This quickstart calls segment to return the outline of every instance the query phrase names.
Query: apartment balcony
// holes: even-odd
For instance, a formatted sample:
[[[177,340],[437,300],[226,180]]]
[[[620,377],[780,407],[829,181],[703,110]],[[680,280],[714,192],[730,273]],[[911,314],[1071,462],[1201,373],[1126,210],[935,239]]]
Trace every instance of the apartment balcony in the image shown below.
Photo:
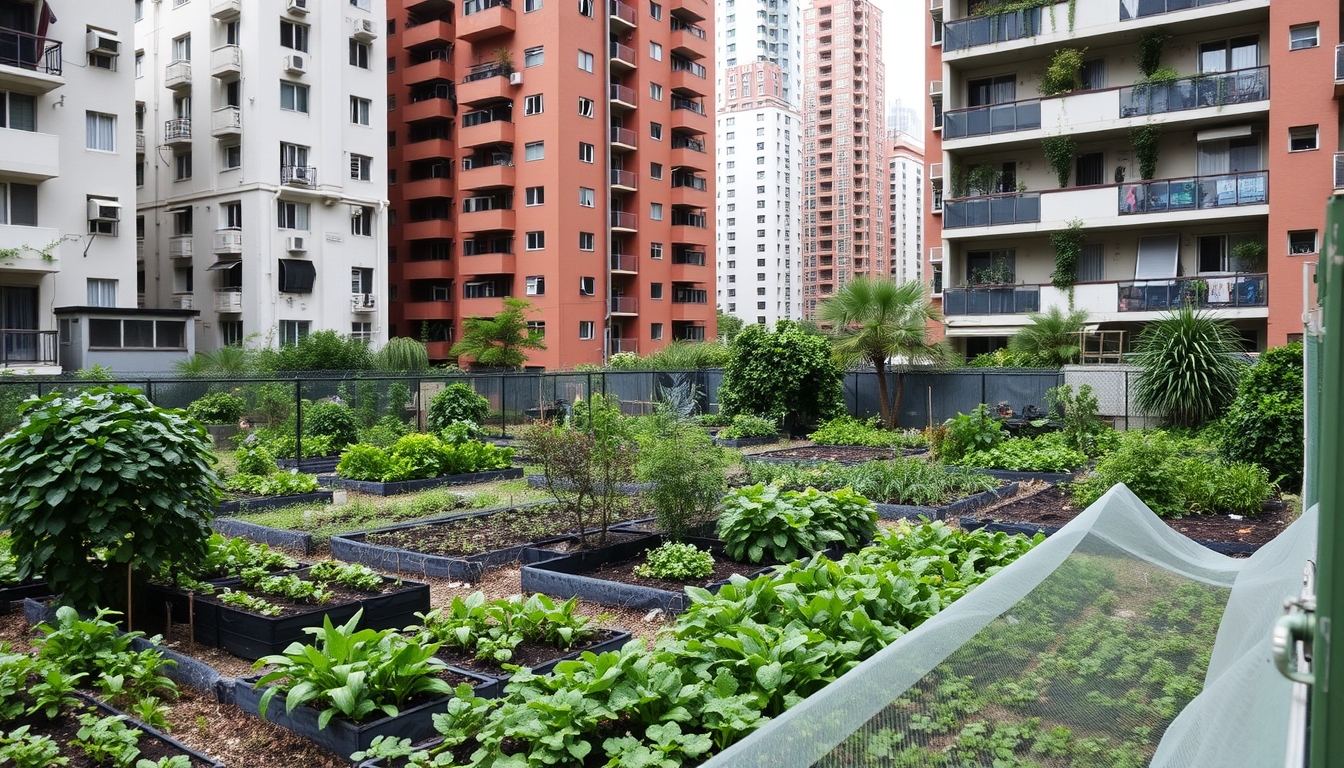
[[[1339,190],[1344,189],[1344,153],[1334,153],[1334,189]]]
[[[377,298],[376,294],[366,293],[353,293],[351,296],[351,312],[357,314],[368,314],[376,312],[377,306]]]
[[[1118,185],[1118,211],[1120,215],[1175,212],[1182,211],[1266,205],[1268,192],[1268,171],[1254,171],[1240,173],[1150,181]]]
[[[59,272],[61,267],[59,248],[54,251],[51,259],[44,259],[39,254],[27,249],[32,248],[42,249],[53,243],[58,243],[62,238],[61,230],[55,228],[9,225],[0,224],[0,251],[17,251],[16,255],[0,257],[0,272],[15,272],[49,274]]]
[[[453,302],[445,300],[438,301],[411,301],[401,302],[404,320],[448,320],[454,318]]]
[[[494,62],[476,67],[457,84],[457,97],[459,104],[469,106],[486,103],[491,101],[512,100],[514,91],[510,83],[511,77],[499,63]]]
[[[434,259],[417,261],[401,262],[401,277],[405,280],[424,280],[428,279],[439,280],[453,279],[456,275],[456,269],[454,263],[447,259]]]
[[[185,61],[175,61],[168,64],[165,69],[165,78],[164,83],[165,87],[175,90],[191,88],[192,63]]]
[[[633,48],[613,41],[609,43],[609,57],[611,65],[613,71],[633,71],[637,66],[637,57]]]
[[[980,227],[1041,221],[1041,193],[1011,193],[958,199],[943,200],[943,229],[964,227]]]
[[[702,209],[710,204],[710,200],[707,190],[707,179],[699,177],[678,177],[674,172],[669,197],[669,203],[674,206],[689,206]]]
[[[671,0],[669,11],[672,15],[688,22],[702,22],[714,11],[712,5],[706,0]]]
[[[610,270],[612,273],[630,275],[637,274],[638,270],[638,258],[632,254],[610,253]]]
[[[179,309],[190,310],[195,308],[195,299],[194,295],[187,293],[172,295],[170,306],[174,309]]]
[[[702,213],[693,213],[674,208],[671,214],[671,238],[674,243],[679,243],[705,246],[710,240],[710,236],[707,226],[707,216]]]
[[[29,131],[0,128],[0,174],[12,177],[17,181],[39,182],[60,176],[59,153],[60,141],[58,135]]]
[[[698,134],[705,134],[709,123],[706,116],[704,106],[699,102],[673,96],[671,102],[670,128],[674,130],[683,130]]]
[[[679,134],[673,134],[671,142],[670,157],[670,163],[673,168],[682,168],[704,172],[708,171],[712,166],[712,161],[706,150],[706,144],[704,139],[697,139]]]
[[[211,63],[211,73],[213,77],[224,79],[235,79],[241,76],[242,70],[242,56],[241,47],[237,45],[225,45],[212,50],[210,59]]]
[[[1202,74],[1178,79],[1169,83],[1159,83],[1128,86],[1119,89],[1119,113],[1122,118],[1162,114],[1214,107],[1219,115],[1225,114],[1225,106],[1269,101],[1269,66],[1264,66],[1219,73]]]
[[[169,238],[169,256],[172,258],[192,258],[194,254],[193,235],[178,235]]]
[[[1336,99],[1344,98],[1344,44],[1336,45],[1335,54],[1334,81],[1334,94]]]
[[[516,229],[516,214],[514,210],[500,208],[462,213],[459,220],[458,229],[460,233],[471,233],[510,230]]]
[[[138,237],[136,243],[136,257],[139,262],[144,260],[144,237]]]
[[[472,43],[489,38],[513,33],[517,26],[516,14],[509,0],[468,0],[462,4],[462,13],[457,20],[457,36]]]
[[[618,169],[610,169],[610,185],[613,191],[628,192],[636,192],[638,187],[636,174],[634,172]]]
[[[692,59],[700,59],[708,57],[712,52],[712,45],[708,42],[705,30],[700,27],[682,21],[674,16],[671,21],[671,34],[669,38],[669,44],[673,53]]]
[[[638,12],[635,8],[617,0],[609,0],[609,15],[612,29],[617,32],[634,30],[637,25]]]
[[[464,276],[507,275],[517,274],[517,259],[514,253],[487,253],[467,256],[463,256],[458,263],[459,273]]]
[[[638,302],[635,297],[612,296],[610,299],[610,312],[612,315],[631,316],[638,314]]]
[[[452,61],[445,58],[437,58],[407,67],[402,71],[402,80],[404,85],[413,86],[423,83],[438,81],[452,81],[454,72]]]
[[[513,144],[515,140],[515,124],[508,120],[500,119],[478,123],[471,125],[461,124],[458,133],[458,145],[465,148],[470,148],[500,144]]]
[[[612,126],[610,130],[610,144],[613,152],[624,152],[635,151],[637,148],[637,134],[632,130],[616,126]]]
[[[17,90],[39,94],[45,94],[64,85],[63,70],[63,46],[61,42],[12,29],[0,29],[0,88]]]
[[[668,77],[668,87],[675,93],[689,97],[703,97],[712,93],[713,86],[702,75],[698,75],[687,69],[674,69]]]
[[[416,200],[428,198],[441,198],[453,196],[453,184],[450,178],[441,177],[437,178],[429,178],[407,181],[403,186],[403,197],[408,200]]]
[[[614,83],[610,85],[610,103],[613,110],[634,110],[637,106],[637,99],[636,92],[631,88]]]
[[[944,141],[972,136],[1007,133],[1041,128],[1041,99],[1029,99],[1015,102],[944,111],[942,133]]]
[[[461,316],[494,317],[504,310],[503,300],[508,295],[498,295],[496,296],[468,298],[464,296],[461,302]]]
[[[214,110],[212,117],[212,135],[217,138],[241,135],[241,111],[239,107],[227,106]]]
[[[216,230],[214,234],[212,252],[217,255],[243,254],[243,237],[241,228],[223,228]]]
[[[300,187],[313,188],[317,186],[316,167],[308,166],[282,165],[280,179],[281,185]]]
[[[945,288],[943,292],[942,310],[945,315],[980,315],[1037,313],[1041,311],[1041,287],[1034,285],[1009,285],[1005,286],[988,286],[957,288]]]
[[[136,130],[136,152],[137,156],[142,156],[145,154],[146,146],[146,138],[144,130]]]
[[[452,239],[456,233],[456,228],[452,219],[426,219],[428,220],[409,222],[402,226],[402,237],[408,241],[433,240],[441,240]]]
[[[451,119],[454,115],[453,103],[447,98],[433,97],[407,103],[401,108],[400,113],[402,121],[408,123],[427,120],[440,119],[444,120]]]
[[[703,289],[697,289],[674,285],[672,291],[672,304],[708,304],[708,291]]]
[[[211,0],[210,7],[210,11],[211,17],[219,21],[226,22],[234,21],[240,18],[241,12],[242,0]]]
[[[623,353],[638,354],[638,340],[627,338],[610,338],[608,341],[608,354],[611,355]]]
[[[449,139],[431,139],[407,144],[402,149],[402,159],[406,162],[411,162],[429,159],[451,159],[455,154],[453,141]]]
[[[436,20],[404,28],[400,32],[402,39],[402,46],[408,49],[413,49],[425,47],[441,47],[446,44],[451,44],[455,39],[453,25],[445,21]]]
[[[712,278],[712,271],[708,263],[706,252],[702,250],[674,249],[671,268],[671,280],[675,282],[698,283],[702,284],[709,282]]]
[[[173,147],[189,145],[192,140],[192,121],[188,118],[175,118],[165,122],[164,135],[164,144],[168,146]]]
[[[223,288],[214,290],[213,303],[214,312],[227,314],[244,312],[244,295],[241,288]]]
[[[610,211],[610,224],[612,230],[618,232],[633,233],[637,232],[637,215],[631,212],[615,211]]]

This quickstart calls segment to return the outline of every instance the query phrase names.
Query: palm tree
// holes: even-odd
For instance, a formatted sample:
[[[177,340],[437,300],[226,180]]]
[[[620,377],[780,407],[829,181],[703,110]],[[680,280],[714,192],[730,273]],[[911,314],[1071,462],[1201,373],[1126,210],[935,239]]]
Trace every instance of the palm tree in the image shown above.
[[[941,320],[941,313],[928,301],[922,283],[913,281],[899,284],[888,278],[859,277],[822,302],[818,308],[818,320],[831,324],[833,349],[838,359],[846,365],[863,362],[873,365],[876,370],[882,421],[890,429],[896,428],[903,388],[905,371],[912,365],[942,364],[950,357],[945,345],[929,341],[927,324]],[[894,398],[889,397],[887,374],[889,366],[894,370],[896,382]]]
[[[1077,361],[1081,351],[1079,333],[1083,330],[1088,314],[1086,310],[1078,309],[1064,310],[1055,305],[1046,313],[1035,313],[1030,315],[1031,324],[1022,328],[1010,339],[1009,346],[1012,352],[1037,360],[1052,367],[1059,367]]]
[[[522,367],[527,358],[525,349],[546,350],[542,330],[528,328],[525,314],[532,310],[530,303],[522,299],[509,297],[503,300],[504,309],[492,318],[470,317],[463,320],[463,337],[449,350],[451,356],[472,358],[472,367],[514,370]]]
[[[1215,319],[1208,313],[1195,311],[1188,306],[1167,314],[1145,326],[1135,346],[1134,362],[1141,368],[1135,387],[1135,402],[1143,411],[1160,416],[1166,422],[1175,426],[1197,428],[1219,417],[1235,397],[1244,365],[1240,335],[1231,325]]]

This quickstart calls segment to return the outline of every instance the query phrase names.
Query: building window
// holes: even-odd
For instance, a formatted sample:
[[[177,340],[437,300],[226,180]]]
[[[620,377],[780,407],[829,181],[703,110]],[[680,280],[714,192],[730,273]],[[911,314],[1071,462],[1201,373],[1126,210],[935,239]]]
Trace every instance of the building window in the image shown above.
[[[351,233],[358,236],[373,237],[373,227],[374,209],[369,206],[360,206],[357,211],[351,218]]]
[[[117,291],[118,281],[114,279],[107,279],[87,278],[87,305],[91,307],[117,307]]]
[[[650,177],[655,180],[661,180],[663,177],[663,165],[659,163],[650,163]]]
[[[365,69],[370,69],[370,60],[371,46],[352,39],[349,42],[349,61],[350,65]]]
[[[115,140],[116,116],[89,111],[86,115],[86,148],[93,151],[116,152]]]
[[[595,295],[596,286],[595,277],[587,276],[581,276],[579,289],[580,295],[589,296]]]
[[[8,128],[13,130],[36,131],[36,98],[30,95],[11,92],[0,91],[0,128]]]
[[[663,257],[663,245],[660,243],[650,243],[650,259],[657,259],[661,260]]]
[[[221,148],[223,159],[223,169],[228,170],[239,169],[241,166],[241,145],[233,144],[235,145],[226,145]]]
[[[595,251],[595,233],[579,232],[579,244],[578,246],[580,251]]]
[[[653,140],[661,141],[663,136],[662,125],[658,123],[650,123],[650,135]]]
[[[579,0],[578,5],[578,10],[581,15],[591,18],[594,16],[593,0]]]
[[[1318,149],[1318,125],[1293,127],[1289,129],[1290,146],[1289,152],[1308,151]]]
[[[176,62],[181,61],[191,61],[191,39],[190,35],[185,35],[172,40],[172,60]]]
[[[542,9],[542,0],[525,0],[524,5],[524,9],[525,13],[528,13]]]
[[[525,115],[535,115],[543,112],[543,97],[540,93],[535,95],[530,95],[525,97],[524,108]]]
[[[544,339],[546,331],[546,325],[544,321],[528,321],[526,327],[529,334],[537,338]]]
[[[545,245],[545,235],[544,231],[526,232],[526,249],[530,251],[544,249]]]
[[[590,163],[594,163],[595,149],[594,145],[588,143],[580,142],[579,145],[579,158],[581,162]]]
[[[524,54],[524,68],[530,68],[544,64],[544,45],[531,48],[525,49]]]
[[[241,202],[233,201],[220,204],[221,222],[221,227],[228,229],[240,229],[242,226],[242,206]]]
[[[590,188],[579,187],[579,205],[583,207],[595,207],[595,191]]]
[[[657,61],[662,61],[663,54],[662,47],[660,44],[654,42],[650,42],[649,47],[649,55],[652,60]]]
[[[578,102],[578,112],[580,116],[590,118],[594,117],[594,104],[593,100],[583,97],[579,97]]]
[[[656,341],[658,340],[662,340],[663,336],[663,323],[652,323],[650,326],[651,339]]]
[[[192,152],[184,152],[175,156],[175,181],[189,180],[192,175]]]
[[[544,276],[531,276],[526,278],[526,285],[525,290],[527,296],[539,296],[545,294],[545,280]]]
[[[663,284],[659,282],[650,284],[650,298],[654,300],[661,300],[663,297]]]
[[[280,46],[302,52],[308,52],[309,28],[305,25],[298,24],[282,19],[280,23]]]
[[[650,98],[656,101],[661,101],[663,96],[663,89],[660,84],[650,83]]]
[[[284,230],[294,230],[307,231],[309,227],[309,204],[286,201],[277,201],[278,228]]]
[[[311,328],[311,321],[289,320],[280,320],[278,328],[280,345],[285,346],[296,346],[304,338],[309,335]]]
[[[544,142],[539,141],[525,144],[525,161],[529,162],[544,159]]]
[[[592,321],[579,321],[579,340],[590,340],[595,338],[595,323]]]
[[[145,179],[147,163],[141,162],[136,163],[136,187],[143,187],[145,183]]]
[[[369,181],[371,178],[371,167],[373,160],[371,157],[352,154],[350,162],[350,177],[354,180]],[[396,183],[393,179],[388,183]]]
[[[372,322],[352,322],[351,327],[351,339],[360,340],[368,342],[372,340]]]
[[[1315,23],[1290,27],[1290,50],[1295,50],[1318,47],[1319,43],[1319,25]]]
[[[143,77],[143,73],[144,55],[143,51],[137,51],[135,55],[134,64],[134,71],[136,79]]]
[[[224,346],[240,346],[243,342],[243,321],[219,321],[219,325],[221,333],[221,341]]]
[[[352,123],[365,126],[369,126],[370,122],[371,100],[350,96],[350,119]]]
[[[1314,254],[1318,252],[1317,239],[1317,230],[1288,231],[1289,255],[1301,255]]]
[[[286,81],[280,81],[280,108],[283,110],[309,113],[309,90],[307,86]]]
[[[662,8],[661,4],[654,2],[650,2],[650,16],[656,20],[661,20],[662,16]]]
[[[594,57],[592,53],[581,50],[579,49],[577,58],[578,68],[591,74],[594,70]]]
[[[528,187],[525,191],[525,202],[526,206],[539,206],[544,204],[544,187],[539,186],[535,187]]]
[[[659,221],[663,220],[663,205],[660,203],[650,203],[650,220]]]

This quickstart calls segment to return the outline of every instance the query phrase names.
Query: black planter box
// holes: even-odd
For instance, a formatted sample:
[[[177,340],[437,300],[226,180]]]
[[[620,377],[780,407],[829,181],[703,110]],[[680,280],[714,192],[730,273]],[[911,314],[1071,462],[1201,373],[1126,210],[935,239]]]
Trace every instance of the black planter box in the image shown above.
[[[293,712],[285,712],[285,697],[278,693],[269,704],[264,720],[274,723],[348,758],[352,753],[368,749],[373,739],[379,736],[409,739],[413,742],[423,741],[437,734],[432,719],[433,715],[445,712],[452,695],[443,697],[403,710],[395,717],[384,717],[361,724],[354,724],[337,717],[332,719],[326,728],[318,729],[319,709],[307,706],[296,707]],[[260,700],[265,690],[254,687],[260,676],[238,679],[234,698],[238,706],[247,713],[260,717]],[[497,687],[497,681],[454,668],[454,672],[471,678],[480,696]]]
[[[932,521],[949,519],[987,505],[1017,493],[1018,483],[1008,482],[995,489],[983,492],[937,507],[909,505],[885,504],[881,503],[875,504],[880,518],[889,520],[906,519],[915,520],[924,517]]]
[[[1001,480],[1017,482],[1038,481],[1055,484],[1070,482],[1074,479],[1074,474],[1070,472],[1039,472],[974,468],[964,468],[970,471],[982,474],[986,474]]]
[[[432,478],[384,483],[380,482],[351,480],[332,475],[319,476],[319,483],[329,487],[339,487],[379,496],[390,496],[439,487],[472,484],[522,478],[523,470],[520,466],[506,469],[446,476]]]
[[[301,504],[328,504],[332,502],[333,492],[329,490],[283,496],[248,498],[222,502],[217,506],[215,511],[216,515],[232,515],[250,511],[254,512],[281,508]]]
[[[340,459],[339,454],[331,456],[317,457],[305,456],[302,460],[290,459],[277,459],[277,464],[282,470],[297,469],[302,472],[314,474],[335,472]]]
[[[50,596],[53,592],[44,581],[36,580],[28,583],[0,589],[0,615],[8,614],[13,610],[14,604],[22,604],[25,598],[41,598]]]
[[[632,634],[627,631],[598,629],[599,633],[610,633],[609,637],[599,637],[587,645],[577,647],[569,651],[555,650],[555,657],[533,666],[531,670],[534,674],[543,675],[551,673],[557,664],[567,660],[577,659],[585,652],[599,654],[610,651],[618,650],[631,640]],[[477,695],[487,698],[495,698],[503,695],[504,689],[512,674],[504,671],[499,672],[470,669],[464,665],[450,664],[450,668],[481,677],[497,681],[497,685],[494,689],[486,688],[478,688]]]
[[[504,512],[517,507],[456,515],[443,518],[410,522],[359,532],[333,535],[330,539],[332,557],[347,562],[360,563],[381,571],[397,573],[411,573],[423,576],[478,581],[486,568],[520,562],[526,563],[537,562],[558,556],[557,553],[546,550],[545,545],[576,540],[574,536],[562,536],[536,542],[531,542],[469,556],[449,556],[430,554],[407,549],[368,543],[368,534],[403,530],[430,525],[442,524]]]
[[[312,554],[314,548],[311,533],[273,528],[233,518],[224,517],[211,520],[210,524],[213,529],[227,536],[238,537],[275,547],[297,551],[307,555]]]
[[[789,438],[784,432],[772,437],[723,438],[715,437],[714,442],[721,447],[736,448],[741,448],[773,444]]]
[[[983,529],[993,532],[1000,532],[1033,536],[1038,532],[1050,536],[1059,531],[1060,527],[1038,525],[1027,523],[1004,522],[993,520],[962,517],[959,522],[961,528],[968,531]],[[1257,551],[1264,545],[1235,542],[1212,542],[1193,540],[1198,544],[1221,554],[1228,555],[1249,555]]]
[[[564,599],[578,596],[584,601],[605,605],[646,610],[660,609],[673,613],[684,611],[689,602],[684,589],[678,592],[666,589],[616,582],[583,575],[607,564],[636,557],[645,551],[657,548],[665,540],[663,535],[656,534],[603,547],[577,552],[523,567],[521,571],[521,591],[538,592]],[[716,540],[689,538],[683,540],[711,550],[717,558],[724,558],[722,543]],[[771,571],[774,566],[765,566],[750,575],[757,576]],[[710,586],[709,591],[717,591],[721,582]]]

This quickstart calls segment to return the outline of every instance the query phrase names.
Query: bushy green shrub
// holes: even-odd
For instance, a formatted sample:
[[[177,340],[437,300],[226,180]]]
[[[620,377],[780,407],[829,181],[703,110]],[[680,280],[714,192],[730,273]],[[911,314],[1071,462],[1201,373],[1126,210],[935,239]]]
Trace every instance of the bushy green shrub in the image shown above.
[[[477,472],[508,468],[512,463],[513,449],[472,441],[459,444],[447,444],[434,435],[416,433],[403,436],[388,450],[369,445],[351,445],[342,454],[337,470],[341,477],[353,480],[392,482]]]
[[[993,352],[981,353],[967,362],[967,367],[978,368],[1043,368],[1054,367],[1031,354],[1014,352],[1007,348],[1002,348]]]
[[[258,445],[240,449],[237,454],[237,473],[257,476],[263,476],[275,472],[277,468],[276,457],[264,446]]]
[[[449,385],[431,399],[427,415],[427,427],[430,432],[438,433],[455,421],[469,421],[479,425],[485,423],[488,418],[490,408],[488,400],[474,391],[471,387],[463,383],[455,383]]]
[[[188,414],[205,424],[236,424],[241,418],[246,407],[246,401],[240,396],[224,392],[219,392],[206,395],[191,403],[188,407]]]
[[[1009,436],[999,421],[992,417],[988,405],[981,404],[968,414],[960,414],[944,422],[940,430],[934,430],[933,449],[936,458],[945,463],[952,464],[960,464],[967,453],[991,449]]]
[[[303,455],[306,458],[318,456],[328,456],[339,452],[339,448],[331,436],[323,435],[309,435],[305,433],[302,443]],[[265,446],[276,458],[291,459],[297,458],[297,447],[295,437],[291,434],[283,434],[271,438],[265,442]]]
[[[338,334],[330,330],[314,331],[298,340],[298,344],[283,344],[277,349],[263,349],[256,352],[256,363],[261,370],[267,372],[322,371],[328,370],[339,371],[367,370],[373,368],[373,356],[366,341]]]
[[[1159,416],[1167,423],[1179,427],[1200,427],[1220,417],[1234,398],[1244,366],[1239,356],[1242,352],[1240,336],[1232,326],[1203,312],[1196,312],[1187,307],[1146,324],[1135,346],[1134,361],[1141,370],[1135,382],[1135,403],[1145,412]]]
[[[711,520],[713,510],[727,489],[728,453],[716,445],[706,432],[693,423],[658,414],[653,417],[649,428],[638,434],[640,449],[636,471],[638,479],[651,485],[642,498],[651,506],[660,530],[675,539],[684,536],[697,524]]]
[[[1072,386],[1068,384],[1048,389],[1045,399],[1047,407],[1053,416],[1063,422],[1062,431],[1068,443],[1075,449],[1094,456],[1100,455],[1099,447],[1100,435],[1110,429],[1098,416],[1100,406],[1091,386],[1084,384],[1075,392]]]
[[[1255,364],[1245,371],[1239,383],[1236,397],[1219,426],[1221,453],[1232,461],[1253,461],[1264,467],[1286,492],[1296,492],[1301,489],[1304,453],[1303,347],[1300,341],[1264,352]]]
[[[717,531],[725,546],[725,553],[735,561],[748,563],[777,562],[787,563],[837,544],[852,546],[871,538],[876,531],[877,512],[874,506],[864,498],[846,489],[826,493],[811,487],[803,491],[786,490],[775,485],[759,484],[731,491],[721,502]]]
[[[337,467],[337,474],[343,478],[355,480],[380,481],[388,474],[391,467],[391,460],[386,450],[365,443],[348,446],[342,454]]]
[[[305,406],[303,417],[303,429],[305,440],[315,437],[329,437],[333,446],[341,447],[358,441],[358,425],[355,413],[349,406],[336,402],[318,401]]]
[[[681,581],[706,578],[713,573],[715,565],[712,554],[687,543],[667,542],[652,551],[646,551],[646,562],[634,568],[634,575],[642,577]]]
[[[318,489],[317,476],[299,473],[296,469],[288,472],[275,472],[264,475],[239,473],[228,479],[225,486],[227,491],[254,494],[261,496],[283,496],[310,493]]]
[[[697,423],[704,427],[714,428],[730,426],[732,418],[722,413],[716,413],[714,414],[701,414],[695,418]]]
[[[1095,472],[1072,486],[1072,497],[1077,504],[1085,507],[1096,501],[1115,484],[1123,483],[1151,509],[1160,516],[1174,516],[1183,513],[1180,498],[1180,463],[1177,459],[1178,447],[1174,440],[1161,431],[1132,431],[1123,434],[1116,450],[1098,460]]]
[[[1008,439],[987,450],[969,452],[961,458],[960,464],[967,467],[1034,472],[1070,472],[1087,463],[1088,456],[1072,446],[1067,435],[1062,432],[1053,432],[1033,438],[1018,438]]]
[[[399,439],[413,431],[412,427],[395,416],[389,415],[382,417],[375,425],[359,431],[359,442],[383,448],[389,448]]]
[[[1274,489],[1267,470],[1253,463],[1211,461],[1196,457],[1182,460],[1180,471],[1180,495],[1183,509],[1193,513],[1206,512],[1252,515],[1259,513],[1265,500],[1270,497]]]
[[[718,437],[722,439],[737,439],[767,437],[776,438],[780,430],[777,423],[770,419],[744,414],[740,414],[733,417],[730,425],[719,432]]]
[[[810,440],[819,445],[881,447],[914,447],[926,444],[925,438],[917,431],[894,431],[883,429],[880,425],[880,417],[874,417],[866,421],[848,415],[835,418],[823,424],[808,436]]]
[[[790,425],[808,425],[843,414],[842,373],[833,360],[830,345],[825,337],[811,334],[791,321],[779,321],[773,333],[756,324],[749,325],[735,336],[730,347],[731,356],[724,368],[724,377],[718,396],[721,411],[728,415],[746,414],[782,418]]]

